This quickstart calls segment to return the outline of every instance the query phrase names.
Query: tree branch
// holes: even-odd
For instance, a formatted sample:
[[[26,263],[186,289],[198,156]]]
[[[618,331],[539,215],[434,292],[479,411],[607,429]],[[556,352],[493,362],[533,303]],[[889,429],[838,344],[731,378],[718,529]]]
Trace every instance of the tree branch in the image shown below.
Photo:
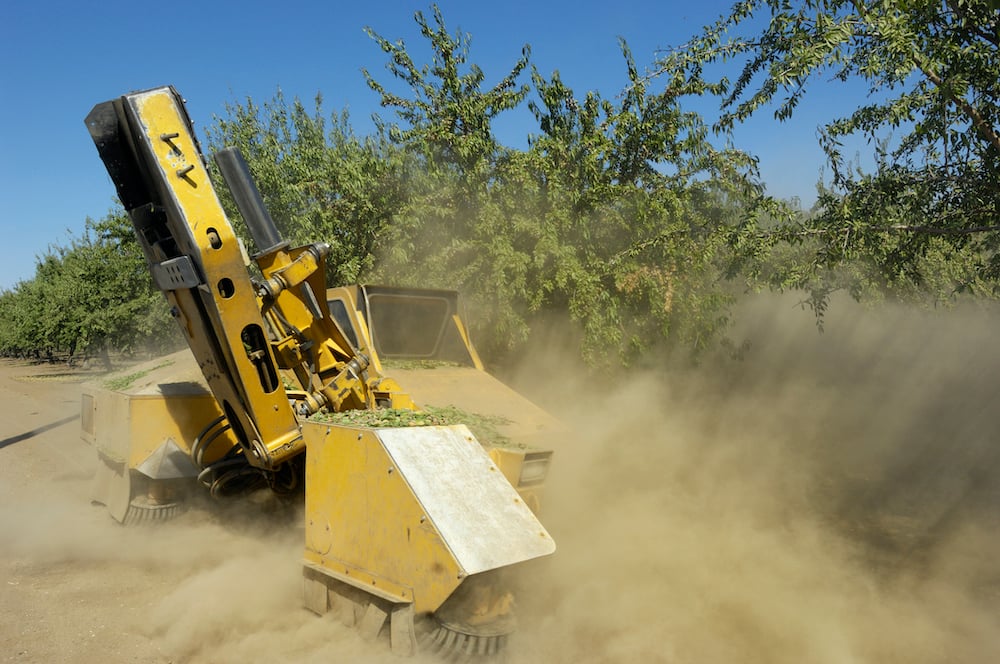
[[[996,225],[959,228],[943,228],[931,226],[925,226],[902,224],[895,224],[881,227],[869,227],[865,230],[880,232],[886,232],[895,231],[900,232],[921,233],[939,236],[959,236],[1000,231],[1000,226]],[[760,232],[758,237],[767,237],[777,235],[783,235],[787,237],[802,237],[845,234],[849,234],[856,229],[850,228],[810,228],[787,233],[781,230]]]
[[[974,127],[987,142],[1000,152],[1000,136],[979,112],[976,108],[963,98],[956,96],[945,83],[943,79],[932,70],[925,55],[911,47],[909,51],[909,56],[914,65],[940,90],[971,120]],[[860,16],[868,19],[868,11],[861,0],[850,0]],[[887,35],[883,35],[885,39],[889,40]]]

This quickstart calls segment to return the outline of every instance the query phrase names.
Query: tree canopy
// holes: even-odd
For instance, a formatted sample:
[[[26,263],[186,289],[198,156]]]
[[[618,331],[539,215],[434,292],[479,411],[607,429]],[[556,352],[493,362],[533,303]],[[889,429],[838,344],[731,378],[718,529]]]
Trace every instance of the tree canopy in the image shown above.
[[[456,288],[471,296],[484,322],[478,338],[490,357],[500,357],[525,342],[536,318],[555,313],[567,316],[578,325],[583,356],[596,366],[630,361],[649,348],[668,342],[701,349],[724,327],[731,286],[721,280],[730,259],[727,239],[734,229],[736,203],[760,192],[751,157],[735,150],[715,149],[710,130],[697,115],[683,110],[669,92],[655,91],[641,77],[626,43],[621,42],[624,94],[617,100],[604,99],[595,91],[578,98],[555,71],[548,78],[532,66],[527,83],[528,47],[497,84],[489,86],[481,69],[468,61],[471,37],[449,32],[437,8],[430,20],[418,11],[416,20],[433,53],[431,64],[415,64],[404,43],[371,34],[389,58],[388,72],[411,93],[391,92],[368,71],[365,76],[395,117],[383,122],[394,142],[414,158],[407,164],[405,200],[380,239],[380,259],[373,274],[386,279]],[[490,124],[500,114],[524,102],[532,91],[536,97],[527,103],[540,128],[525,151],[499,145]]]
[[[372,265],[375,241],[386,225],[392,212],[400,203],[398,174],[400,155],[382,134],[360,138],[351,129],[347,112],[330,114],[329,122],[322,112],[322,95],[317,95],[311,111],[298,99],[289,102],[279,90],[273,98],[261,105],[251,99],[226,105],[225,112],[209,130],[209,146],[213,151],[228,146],[238,147],[244,155],[279,230],[285,239],[295,244],[305,244],[322,239],[331,245],[328,278],[331,283],[353,283]],[[225,186],[217,176],[217,190],[231,220],[239,222],[240,218]]]
[[[330,284],[370,281],[459,289],[470,303],[477,343],[486,360],[499,363],[525,346],[542,322],[554,317],[571,322],[571,341],[595,368],[646,361],[672,348],[697,353],[723,340],[731,305],[743,292],[767,287],[807,291],[820,314],[832,290],[946,299],[958,292],[1000,296],[1000,224],[997,214],[1000,168],[1000,77],[998,0],[914,0],[877,4],[849,0],[744,0],[687,42],[642,68],[621,39],[621,91],[575,91],[558,71],[542,72],[533,65],[528,44],[499,72],[486,72],[473,61],[471,35],[450,31],[438,7],[414,16],[426,63],[403,41],[368,30],[386,66],[362,72],[385,111],[368,135],[356,135],[347,112],[326,113],[320,94],[310,106],[277,94],[263,103],[250,99],[229,103],[207,134],[211,149],[234,145],[242,149],[280,231],[294,244],[323,240],[332,246],[327,278]],[[35,278],[0,294],[0,351],[124,347],[163,342],[166,307],[154,291],[122,210],[88,222],[84,234],[40,257]],[[863,81],[870,96],[847,116],[830,118],[819,133],[830,171],[812,211],[765,196],[755,157],[733,146],[732,128],[753,115],[770,112],[779,123],[791,117],[810,88]],[[525,111],[536,123],[524,150],[505,146],[493,132],[497,117]],[[864,170],[844,157],[847,137],[869,139],[875,165]],[[691,110],[693,97],[717,99],[718,115],[707,119]],[[234,221],[240,221],[223,185],[219,194]]]
[[[653,70],[680,93],[717,96],[721,107],[717,127],[728,128],[754,114],[770,111],[778,122],[789,118],[811,88],[858,80],[867,85],[869,98],[846,117],[832,118],[821,128],[820,137],[832,178],[820,192],[815,215],[790,219],[778,228],[777,239],[813,246],[812,271],[800,269],[790,285],[802,286],[818,271],[858,260],[869,265],[891,286],[938,287],[996,293],[1000,266],[1000,223],[997,204],[1000,178],[1000,4],[995,0],[914,0],[868,3],[857,0],[745,0],[682,47],[661,54]],[[873,147],[875,166],[866,172],[844,158],[844,138],[854,135],[866,138]],[[718,73],[722,64],[736,65],[737,76]],[[942,260],[950,265],[950,279],[942,279]]]
[[[107,352],[111,350],[131,352],[161,349],[179,340],[176,327],[169,317],[165,301],[152,283],[141,249],[133,236],[131,223],[123,211],[117,210],[98,222],[87,218],[84,234],[71,240],[68,246],[54,246],[38,260],[35,277],[0,294],[0,316],[5,321],[0,330],[0,352],[7,354],[63,353],[70,357],[100,354],[107,365]]]

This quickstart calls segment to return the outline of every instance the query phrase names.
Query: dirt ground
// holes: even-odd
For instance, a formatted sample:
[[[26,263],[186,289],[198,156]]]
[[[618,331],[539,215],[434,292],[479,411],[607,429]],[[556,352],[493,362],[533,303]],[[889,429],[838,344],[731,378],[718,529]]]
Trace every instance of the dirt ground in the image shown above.
[[[817,335],[810,317],[779,299],[742,312],[739,333],[752,342],[743,362],[717,360],[667,376],[634,374],[609,393],[591,380],[577,380],[552,356],[531,359],[531,372],[511,377],[574,426],[575,437],[558,445],[542,518],[560,548],[555,556],[527,570],[519,600],[520,629],[510,649],[509,662],[986,662],[1000,657],[1000,349],[997,310],[961,309],[943,315],[885,307],[832,309],[825,334]],[[329,617],[319,618],[300,607],[302,533],[296,516],[253,501],[219,505],[199,503],[175,521],[150,528],[121,528],[89,500],[94,453],[79,437],[79,374],[59,366],[0,360],[0,662],[399,662]]]
[[[0,590],[0,662],[96,662],[355,661],[370,647],[337,622],[321,620],[301,607],[300,565],[302,534],[294,518],[281,518],[243,505],[197,506],[175,521],[152,528],[123,528],[111,520],[103,507],[90,504],[90,487],[96,460],[93,450],[79,436],[80,386],[87,375],[62,366],[0,360]]]
[[[93,450],[79,438],[80,372],[71,372],[64,366],[4,360],[0,365],[0,536],[3,563],[0,569],[0,650],[5,661],[30,662],[78,661],[170,661],[149,638],[135,632],[135,615],[146,609],[167,587],[168,581],[134,561],[124,564],[102,553],[112,553],[112,541],[121,541],[121,534],[89,501],[89,485],[94,469]]]

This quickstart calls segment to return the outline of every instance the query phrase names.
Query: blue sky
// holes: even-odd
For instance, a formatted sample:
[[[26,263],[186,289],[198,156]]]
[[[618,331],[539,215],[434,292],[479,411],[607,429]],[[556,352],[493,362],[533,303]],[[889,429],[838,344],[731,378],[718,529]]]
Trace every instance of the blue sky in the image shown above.
[[[114,190],[82,122],[94,104],[134,90],[173,84],[185,98],[201,137],[228,101],[269,100],[280,86],[286,97],[309,100],[321,91],[327,112],[348,108],[356,130],[364,132],[371,114],[379,111],[377,96],[364,85],[363,66],[381,80],[388,80],[384,55],[364,31],[366,25],[389,39],[403,38],[414,49],[423,45],[412,16],[417,9],[429,13],[430,2],[371,0],[366,2],[226,0],[176,4],[146,4],[124,1],[8,0],[0,11],[0,122],[5,159],[0,162],[0,223],[4,246],[0,290],[33,277],[36,258],[52,244],[66,244],[83,230],[86,217],[102,218],[113,205]],[[531,62],[546,76],[556,69],[580,98],[589,89],[614,98],[627,81],[617,41],[619,35],[628,41],[639,67],[651,64],[657,50],[682,43],[729,8],[730,2],[671,3],[653,0],[621,0],[617,3],[582,0],[486,3],[439,0],[448,28],[472,34],[471,61],[483,67],[489,85],[508,72],[526,43],[532,46]],[[770,193],[782,197],[798,196],[810,205],[823,161],[815,139],[817,125],[861,101],[832,85],[816,87],[792,122],[781,124],[763,115],[736,133],[737,145],[757,155]],[[535,128],[527,108],[521,114],[502,118],[495,128],[502,143],[521,148]]]

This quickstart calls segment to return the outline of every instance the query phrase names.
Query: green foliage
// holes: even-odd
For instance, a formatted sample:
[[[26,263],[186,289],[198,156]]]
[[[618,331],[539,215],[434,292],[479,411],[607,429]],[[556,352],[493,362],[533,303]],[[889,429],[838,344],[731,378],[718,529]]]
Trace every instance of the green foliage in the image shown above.
[[[153,371],[173,364],[173,360],[168,360],[148,369],[115,376],[104,381],[103,386],[107,389],[115,391],[119,391],[127,389],[137,381]]]
[[[332,248],[327,262],[329,283],[353,283],[372,264],[375,241],[387,222],[389,213],[399,205],[399,156],[395,148],[380,136],[357,138],[350,127],[347,111],[331,115],[328,124],[323,115],[321,96],[317,95],[312,113],[297,99],[289,103],[279,91],[272,100],[261,106],[249,99],[244,103],[227,104],[225,118],[217,118],[215,126],[209,130],[209,144],[214,151],[228,146],[240,148],[280,232],[294,246],[320,241],[328,242]],[[240,218],[221,177],[216,177],[220,198],[231,220]]]
[[[391,132],[393,139],[414,149],[417,154],[437,168],[453,166],[461,177],[488,176],[498,145],[492,132],[491,123],[496,116],[519,105],[528,93],[528,87],[517,82],[528,63],[530,48],[524,45],[521,57],[506,76],[490,89],[484,89],[485,74],[477,65],[467,63],[471,38],[468,34],[449,34],[438,6],[432,6],[433,24],[419,11],[414,15],[421,34],[433,47],[432,63],[421,67],[415,64],[402,40],[392,42],[368,28],[368,33],[389,57],[388,70],[409,88],[410,97],[393,94],[365,69],[363,73],[370,88],[381,96],[381,106],[393,108],[404,126],[393,125]]]
[[[397,114],[391,135],[414,156],[407,169],[408,198],[383,236],[376,274],[395,281],[456,288],[472,298],[478,346],[494,362],[522,346],[539,318],[555,313],[569,317],[580,329],[582,356],[597,367],[632,361],[648,348],[664,344],[700,349],[712,343],[725,328],[731,288],[723,279],[732,273],[729,239],[758,214],[746,201],[762,201],[752,158],[735,150],[718,150],[711,144],[712,132],[696,114],[681,111],[672,89],[654,92],[640,76],[625,42],[622,46],[627,85],[617,104],[592,91],[579,101],[556,71],[549,80],[532,67],[531,88],[517,81],[528,65],[528,48],[497,86],[486,87],[484,73],[469,61],[469,37],[449,34],[437,8],[432,27],[419,12],[416,19],[432,53],[430,65],[415,64],[403,42],[372,35],[390,58],[388,69],[411,93],[392,92],[367,74],[370,85]],[[527,103],[542,129],[524,152],[497,145],[490,125],[497,115],[521,103],[530,89],[538,96]]]
[[[498,447],[514,447],[514,443],[499,431],[497,427],[510,423],[509,419],[499,416],[487,415],[469,412],[453,406],[427,406],[420,410],[397,409],[391,408],[368,410],[349,410],[333,413],[322,411],[311,416],[310,420],[346,426],[373,428],[421,427],[426,426],[448,426],[458,424],[465,424],[480,443],[484,445]],[[518,443],[516,447],[524,447]]]
[[[327,278],[332,285],[374,279],[404,285],[460,289],[468,299],[477,344],[487,362],[496,363],[522,349],[543,319],[569,319],[582,357],[598,368],[643,361],[655,349],[701,351],[724,337],[731,301],[746,288],[803,289],[821,314],[831,291],[845,288],[858,297],[935,295],[940,301],[956,291],[999,293],[1000,241],[996,192],[1000,190],[1000,36],[1000,14],[995,0],[918,0],[873,4],[850,0],[744,0],[687,44],[657,60],[653,77],[642,75],[625,41],[621,42],[623,80],[621,94],[576,93],[556,70],[547,76],[532,66],[527,44],[496,80],[471,61],[471,36],[449,31],[438,7],[414,15],[427,63],[403,42],[368,32],[386,58],[387,82],[364,70],[366,81],[389,112],[371,136],[355,136],[347,112],[326,115],[318,94],[311,108],[278,92],[269,102],[231,103],[208,131],[211,148],[240,147],[282,235],[294,245],[322,241],[331,244]],[[125,214],[117,210],[97,223],[88,219],[84,235],[40,257],[35,278],[0,294],[0,352],[47,349],[74,352],[163,344],[175,329],[154,289]],[[764,196],[754,157],[731,147],[730,129],[750,116],[769,109],[779,122],[791,116],[810,87],[829,80],[863,80],[872,101],[824,125],[820,141],[829,159],[830,181],[820,187],[818,207],[806,212]],[[492,126],[501,114],[528,109],[538,124],[524,151],[500,145]],[[874,169],[864,173],[842,157],[847,136],[863,136],[876,145]],[[716,95],[721,113],[713,125],[683,106],[692,96]],[[239,219],[225,186],[217,188],[231,220]],[[735,61],[739,72],[732,80],[718,72]]]
[[[1000,266],[1000,240],[996,191],[1000,190],[1000,48],[1000,12],[994,0],[911,0],[899,3],[863,3],[857,0],[744,0],[689,43],[658,60],[658,70],[687,93],[718,95],[722,112],[718,125],[724,129],[768,108],[779,122],[791,116],[809,87],[856,79],[867,84],[870,100],[846,117],[832,119],[822,128],[821,139],[832,175],[830,185],[821,189],[816,214],[777,225],[757,237],[761,244],[787,242],[809,248],[809,259],[795,271],[777,271],[784,287],[814,287],[827,273],[850,263],[890,292],[935,291],[938,298],[962,290],[996,293]],[[844,138],[855,134],[876,145],[874,170],[865,173],[843,159]],[[720,63],[742,62],[738,77],[710,76]],[[755,29],[765,18],[767,27]]]
[[[169,318],[163,296],[153,288],[142,251],[134,239],[128,217],[118,209],[99,221],[87,220],[83,235],[72,239],[68,246],[54,246],[38,260],[35,277],[0,295],[0,311],[11,324],[5,325],[0,340],[0,352],[11,354],[41,351],[64,352],[70,355],[104,353],[111,349],[123,352],[147,351],[164,348],[176,342],[176,326]]]

